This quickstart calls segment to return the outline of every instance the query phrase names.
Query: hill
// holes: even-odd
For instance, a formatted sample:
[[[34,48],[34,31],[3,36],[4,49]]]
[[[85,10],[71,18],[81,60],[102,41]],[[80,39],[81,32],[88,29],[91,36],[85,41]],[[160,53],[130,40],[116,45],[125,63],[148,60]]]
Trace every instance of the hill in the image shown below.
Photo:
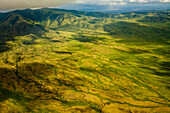
[[[0,111],[6,113],[17,112],[37,112],[44,113],[48,112],[71,113],[143,113],[168,113],[170,110],[170,74],[169,70],[170,62],[169,56],[170,18],[170,11],[164,11],[138,12],[132,12],[120,14],[109,14],[97,12],[85,12],[70,10],[54,9],[42,8],[44,9],[32,10],[28,9],[24,10],[18,10],[6,13],[0,13]]]

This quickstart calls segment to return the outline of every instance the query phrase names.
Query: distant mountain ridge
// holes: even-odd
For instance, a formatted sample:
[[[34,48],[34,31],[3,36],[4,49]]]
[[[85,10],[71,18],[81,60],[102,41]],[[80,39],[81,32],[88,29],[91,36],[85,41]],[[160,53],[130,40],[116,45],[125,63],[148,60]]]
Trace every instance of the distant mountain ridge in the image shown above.
[[[76,28],[96,29],[106,30],[105,24],[107,27],[108,32],[108,27],[116,20],[121,19],[123,20],[137,18],[144,18],[144,20],[138,20],[140,21],[147,22],[153,21],[162,22],[166,21],[168,23],[169,19],[170,12],[166,11],[161,11],[141,12],[130,12],[119,14],[113,14],[98,12],[88,12],[72,10],[58,9],[43,8],[41,9],[33,10],[29,9],[21,10],[17,10],[5,13],[0,13],[0,39],[0,43],[4,45],[7,40],[13,40],[13,37],[23,35],[34,34],[38,36],[42,36],[43,34],[44,33],[51,29],[66,29],[73,28],[78,29]],[[154,15],[154,17],[146,16],[148,15]],[[113,28],[109,27],[109,30]],[[74,29],[69,29],[72,30]],[[2,46],[1,49],[3,48]]]
[[[47,26],[50,27],[56,28],[59,26],[64,25],[64,21],[66,25],[67,24],[73,24],[78,21],[83,21],[83,17],[84,18],[84,22],[83,23],[88,25],[90,23],[86,23],[87,19],[88,21],[87,16],[90,20],[91,17],[100,18],[104,20],[106,20],[106,18],[115,18],[113,19],[128,18],[140,17],[142,16],[151,13],[162,13],[161,11],[143,12],[133,12],[118,14],[113,14],[97,12],[87,12],[72,10],[56,9],[42,8],[44,9],[33,10],[29,9],[23,10],[16,10],[11,12],[5,13],[0,13],[0,31],[2,32],[6,32],[16,34],[27,34],[31,33],[36,34],[34,33],[42,32]]]

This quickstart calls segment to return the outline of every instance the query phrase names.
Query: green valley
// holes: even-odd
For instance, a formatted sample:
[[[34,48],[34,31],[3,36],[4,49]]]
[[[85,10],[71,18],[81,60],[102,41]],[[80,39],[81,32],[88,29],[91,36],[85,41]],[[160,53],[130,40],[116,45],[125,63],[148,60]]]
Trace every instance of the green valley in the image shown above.
[[[42,8],[44,9],[32,10],[29,9],[12,11],[7,13],[0,13],[0,111],[3,113],[64,113],[169,113],[170,109],[170,50],[170,11],[133,12],[118,14],[111,14],[95,12],[86,12],[70,10],[54,9]]]

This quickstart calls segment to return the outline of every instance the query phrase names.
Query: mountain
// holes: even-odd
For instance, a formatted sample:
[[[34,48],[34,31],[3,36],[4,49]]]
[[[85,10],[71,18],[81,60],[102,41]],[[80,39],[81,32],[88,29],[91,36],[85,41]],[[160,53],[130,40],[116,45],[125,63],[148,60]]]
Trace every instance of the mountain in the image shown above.
[[[168,113],[170,110],[170,71],[169,47],[170,38],[170,11],[130,12],[119,14],[112,14],[97,12],[87,12],[71,10],[42,8],[35,10],[28,9],[22,10],[17,10],[5,13],[0,13],[0,111],[3,113],[37,112],[44,113],[52,112],[67,113]]]

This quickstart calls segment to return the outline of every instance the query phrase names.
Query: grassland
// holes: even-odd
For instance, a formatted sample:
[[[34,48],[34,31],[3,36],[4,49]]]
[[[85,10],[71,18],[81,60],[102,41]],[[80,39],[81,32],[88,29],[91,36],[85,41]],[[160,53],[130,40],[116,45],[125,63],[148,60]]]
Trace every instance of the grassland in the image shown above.
[[[170,75],[169,68],[170,64],[169,53],[170,46],[169,45],[169,30],[169,12],[160,12],[165,17],[159,16],[160,11],[156,13],[140,14],[133,13],[129,14],[115,15],[110,18],[91,17],[81,13],[81,17],[73,15],[69,15],[70,12],[63,16],[59,15],[58,19],[63,21],[55,21],[55,19],[40,20],[36,21],[38,25],[45,26],[46,32],[41,31],[41,35],[31,32],[26,33],[22,31],[22,35],[17,35],[2,41],[6,49],[0,52],[0,111],[3,113],[19,112],[46,113],[52,112],[59,113],[169,113],[170,109]],[[153,17],[157,21],[150,22],[149,17]],[[162,22],[160,19],[166,17]],[[48,16],[50,18],[56,16]],[[34,29],[34,25],[30,28]],[[34,22],[36,17],[33,18]]]

